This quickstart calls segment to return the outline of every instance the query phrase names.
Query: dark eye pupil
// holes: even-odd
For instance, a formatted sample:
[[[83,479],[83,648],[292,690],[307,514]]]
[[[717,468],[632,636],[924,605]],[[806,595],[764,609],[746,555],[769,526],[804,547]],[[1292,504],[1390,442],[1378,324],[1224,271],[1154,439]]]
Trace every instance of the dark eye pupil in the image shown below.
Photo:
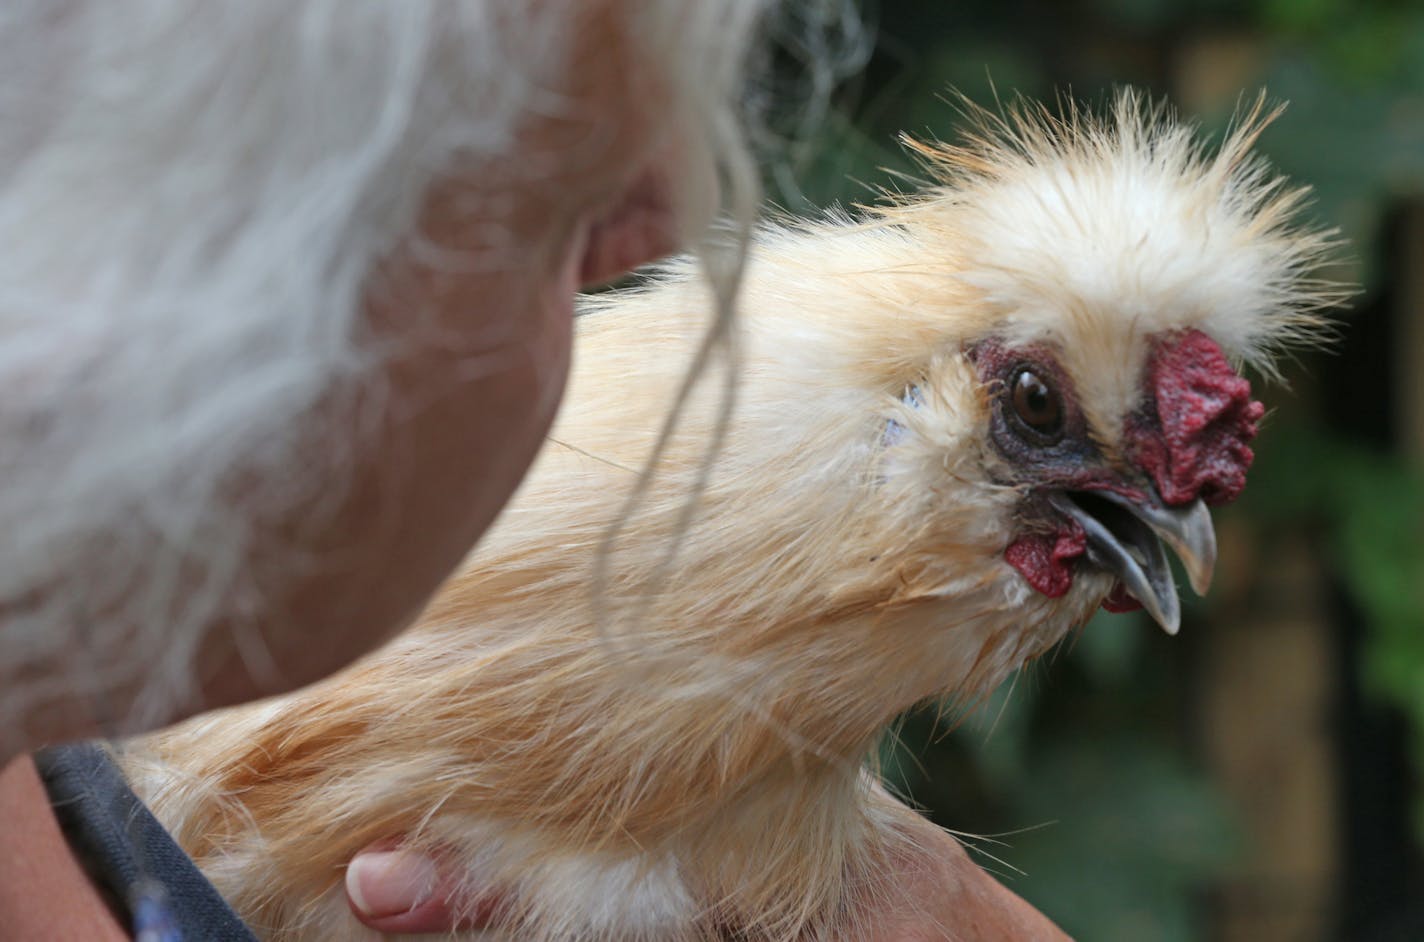
[[[1061,401],[1056,391],[1031,370],[1024,369],[1018,372],[1013,383],[1012,400],[1015,413],[1030,429],[1045,435],[1051,435],[1059,430],[1062,419]]]

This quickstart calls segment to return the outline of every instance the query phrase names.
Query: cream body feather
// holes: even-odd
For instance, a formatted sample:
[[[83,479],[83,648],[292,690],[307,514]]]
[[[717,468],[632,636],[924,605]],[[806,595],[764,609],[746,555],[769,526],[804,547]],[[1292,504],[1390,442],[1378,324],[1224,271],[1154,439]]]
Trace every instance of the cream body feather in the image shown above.
[[[994,446],[988,430],[999,394],[969,353],[985,340],[1052,350],[1105,463],[1121,465],[1123,425],[1140,405],[1153,338],[1194,328],[1236,360],[1267,366],[1270,350],[1307,332],[1327,292],[1307,279],[1323,240],[1290,224],[1297,198],[1246,155],[1258,125],[1247,121],[1213,158],[1202,155],[1182,128],[1125,95],[1109,119],[985,118],[985,138],[962,148],[917,144],[938,181],[923,193],[864,217],[763,230],[752,249],[743,293],[736,411],[716,460],[705,466],[722,394],[714,369],[697,385],[649,484],[610,545],[598,587],[595,560],[646,460],[705,323],[709,297],[690,269],[677,266],[645,288],[596,298],[578,321],[577,362],[558,428],[513,505],[412,631],[347,673],[285,699],[202,718],[129,749],[126,767],[155,811],[259,934],[272,939],[365,938],[342,894],[342,867],[370,842],[396,835],[451,850],[474,886],[504,888],[509,938],[545,940],[851,939],[865,907],[895,892],[882,878],[890,859],[916,853],[899,825],[912,813],[876,791],[860,768],[886,725],[907,706],[940,695],[972,701],[1088,619],[1114,586],[1113,576],[1083,564],[1066,594],[1049,598],[1005,561],[1032,478]],[[711,467],[691,527],[677,542],[679,516],[705,467]]]

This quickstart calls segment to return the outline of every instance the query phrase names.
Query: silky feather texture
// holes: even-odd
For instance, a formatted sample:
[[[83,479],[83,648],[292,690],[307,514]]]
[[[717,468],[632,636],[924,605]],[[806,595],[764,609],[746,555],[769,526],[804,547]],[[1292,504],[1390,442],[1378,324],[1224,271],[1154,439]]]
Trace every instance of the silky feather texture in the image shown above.
[[[885,875],[916,852],[905,809],[874,788],[861,766],[884,729],[908,705],[939,695],[970,705],[1093,614],[1114,578],[1084,569],[1056,600],[1032,591],[1002,557],[1015,532],[1018,490],[1005,484],[987,432],[992,391],[982,386],[965,350],[988,337],[1047,345],[1059,354],[1099,440],[1110,454],[1133,407],[1152,334],[1199,328],[1237,359],[1268,370],[1271,352],[1315,333],[1334,289],[1309,277],[1329,239],[1292,221],[1301,199],[1247,153],[1262,123],[1258,109],[1209,157],[1178,122],[1126,92],[1106,119],[1021,108],[1001,117],[978,114],[979,135],[966,145],[914,144],[936,182],[861,218],[767,227],[755,241],[744,280],[738,413],[713,464],[703,460],[720,402],[715,377],[699,381],[639,500],[624,505],[703,329],[710,296],[689,264],[674,264],[643,288],[590,299],[578,325],[577,361],[564,411],[536,468],[486,541],[432,603],[418,627],[348,673],[283,700],[215,715],[144,741],[125,758],[136,787],[258,933],[273,939],[365,938],[343,899],[341,868],[366,844],[395,834],[454,853],[471,887],[501,887],[511,937],[544,940],[854,939],[873,906],[911,907]],[[677,532],[691,491],[700,493],[694,525]]]

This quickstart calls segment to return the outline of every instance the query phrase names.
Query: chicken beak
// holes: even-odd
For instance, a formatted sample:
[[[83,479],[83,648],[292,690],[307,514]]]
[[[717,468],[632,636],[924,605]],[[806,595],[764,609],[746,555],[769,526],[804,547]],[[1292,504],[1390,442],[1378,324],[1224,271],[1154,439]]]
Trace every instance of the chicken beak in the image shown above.
[[[1182,562],[1193,590],[1200,596],[1209,589],[1216,558],[1216,539],[1209,512],[1200,498],[1184,508],[1169,508],[1154,499],[1135,500],[1105,491],[1079,491],[1056,495],[1053,501],[1058,510],[1082,526],[1087,536],[1089,560],[1115,575],[1167,633],[1176,634],[1180,625],[1180,603],[1163,544],[1169,545]]]
[[[1175,553],[1183,565],[1193,591],[1199,596],[1204,596],[1211,586],[1217,552],[1215,533],[1210,513],[1202,500],[1198,497],[1190,506],[1175,509],[1144,504],[1136,505],[1133,510]],[[1123,506],[1133,506],[1124,500]]]

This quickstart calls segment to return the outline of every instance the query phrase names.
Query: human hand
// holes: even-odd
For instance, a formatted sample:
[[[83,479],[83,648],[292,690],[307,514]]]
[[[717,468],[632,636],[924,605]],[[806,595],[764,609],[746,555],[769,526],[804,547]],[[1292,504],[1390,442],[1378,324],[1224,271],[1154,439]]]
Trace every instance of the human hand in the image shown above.
[[[888,908],[867,918],[875,932],[859,942],[949,942],[954,939],[981,942],[1065,942],[1069,938],[1037,910],[973,862],[957,839],[925,820],[915,839],[932,863],[901,861],[896,881],[905,891],[905,896],[923,904],[915,910]],[[473,901],[463,897],[445,862],[432,855],[400,848],[396,842],[381,842],[356,855],[346,873],[346,889],[353,914],[365,925],[387,933],[435,933],[483,928],[493,918],[500,903],[496,892]]]

